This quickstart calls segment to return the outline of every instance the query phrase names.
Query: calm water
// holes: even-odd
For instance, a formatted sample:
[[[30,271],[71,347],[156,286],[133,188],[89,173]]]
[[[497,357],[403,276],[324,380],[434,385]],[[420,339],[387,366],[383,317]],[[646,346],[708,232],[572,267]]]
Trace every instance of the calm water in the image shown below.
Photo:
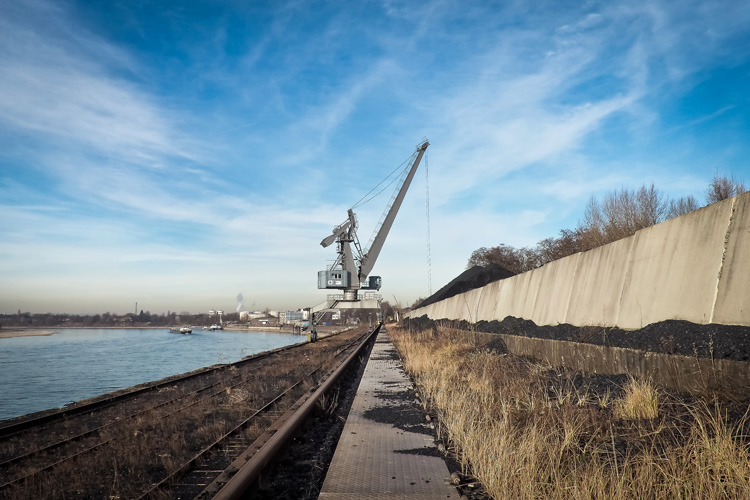
[[[60,407],[68,403],[210,365],[238,360],[245,356],[299,342],[306,338],[294,335],[274,333],[225,331],[214,332],[195,330],[192,335],[173,334],[166,329],[60,329],[55,335],[47,336],[0,339],[0,420],[46,409]]]

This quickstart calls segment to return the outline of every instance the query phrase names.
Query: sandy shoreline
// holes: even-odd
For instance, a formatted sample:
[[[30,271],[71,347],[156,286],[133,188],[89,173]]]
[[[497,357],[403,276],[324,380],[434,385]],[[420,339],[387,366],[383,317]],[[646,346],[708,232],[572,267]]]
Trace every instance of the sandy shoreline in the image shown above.
[[[53,335],[58,332],[51,330],[27,329],[19,328],[4,328],[0,330],[0,339],[7,338],[21,337],[36,336],[48,336]]]
[[[16,327],[8,327],[0,329],[0,339],[17,337],[40,336],[50,336],[60,332],[60,330],[71,329],[140,329],[169,329],[169,326],[147,326],[125,327],[121,326],[111,327],[93,327],[76,326],[72,327],[52,327],[55,329],[43,329]],[[224,329],[231,331],[250,332],[281,333],[291,334],[296,333],[294,329],[287,327],[281,329],[277,326],[263,327],[243,327],[229,326]],[[343,326],[331,327],[322,326],[318,328],[320,334],[331,333],[336,333],[345,329]]]

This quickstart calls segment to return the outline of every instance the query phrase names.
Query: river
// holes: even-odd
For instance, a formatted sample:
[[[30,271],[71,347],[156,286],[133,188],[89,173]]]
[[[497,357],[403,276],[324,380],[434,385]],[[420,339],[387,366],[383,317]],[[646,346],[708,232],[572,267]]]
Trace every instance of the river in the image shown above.
[[[168,329],[51,329],[58,332],[50,336],[20,337],[0,339],[0,420],[6,419],[42,410],[61,407],[68,403],[219,363],[238,361],[242,357],[303,341],[305,337],[288,334],[224,330],[214,332],[196,329],[192,335],[171,334]]]

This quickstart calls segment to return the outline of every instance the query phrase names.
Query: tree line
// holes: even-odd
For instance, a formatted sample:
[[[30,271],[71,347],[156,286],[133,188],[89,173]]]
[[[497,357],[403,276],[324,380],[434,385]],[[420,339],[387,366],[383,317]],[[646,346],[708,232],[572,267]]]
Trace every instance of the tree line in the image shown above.
[[[170,312],[159,314],[153,314],[148,311],[142,311],[138,314],[131,313],[119,315],[106,312],[102,314],[84,315],[48,313],[37,313],[23,312],[19,311],[15,314],[6,314],[0,315],[0,326],[35,327],[65,326],[72,327],[80,326],[91,327],[135,327],[139,326],[164,327],[183,325],[208,325],[219,320],[215,317],[210,317],[206,314],[195,314]],[[238,313],[228,313],[223,316],[224,322],[236,321],[240,318]]]
[[[536,246],[519,248],[504,244],[489,248],[481,247],[472,253],[467,264],[467,269],[477,265],[497,264],[515,273],[520,273],[540,267],[549,262],[580,252],[586,251],[632,235],[639,230],[693,211],[702,207],[693,195],[669,200],[653,183],[649,186],[645,185],[636,190],[621,189],[607,193],[601,201],[592,196],[589,200],[582,220],[576,228],[561,230],[558,237],[552,237],[539,241]],[[747,191],[744,182],[716,173],[705,193],[706,205],[727,199]]]

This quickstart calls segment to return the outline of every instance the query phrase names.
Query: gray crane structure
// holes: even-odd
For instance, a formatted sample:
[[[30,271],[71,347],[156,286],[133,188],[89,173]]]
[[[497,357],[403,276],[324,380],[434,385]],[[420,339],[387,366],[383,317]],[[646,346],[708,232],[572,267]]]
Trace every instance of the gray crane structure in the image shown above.
[[[363,251],[356,233],[358,224],[353,208],[348,210],[346,220],[334,228],[332,233],[320,242],[324,249],[336,242],[337,258],[326,270],[318,272],[318,289],[342,289],[342,294],[329,295],[326,301],[311,309],[315,313],[335,308],[342,309],[379,309],[382,298],[374,292],[380,290],[382,281],[380,276],[369,276],[372,270],[423,156],[430,143],[425,139],[417,147],[411,158],[411,165],[401,183],[396,189],[378,223],[368,246]]]

